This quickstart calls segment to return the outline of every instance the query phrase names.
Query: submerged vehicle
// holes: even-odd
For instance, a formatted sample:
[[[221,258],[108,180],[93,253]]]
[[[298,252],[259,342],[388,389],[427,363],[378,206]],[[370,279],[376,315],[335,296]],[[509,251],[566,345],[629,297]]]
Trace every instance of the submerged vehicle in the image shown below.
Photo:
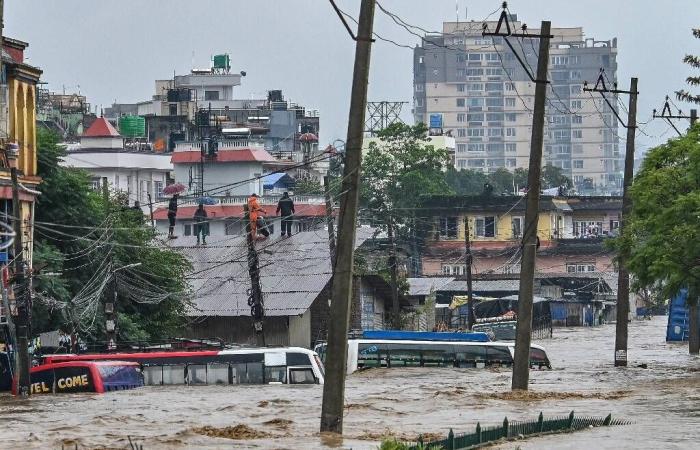
[[[361,339],[348,339],[347,372],[349,374],[361,369],[373,367],[437,367],[482,368],[490,366],[509,366],[513,364],[514,342],[491,342],[480,337],[476,341],[469,337],[459,340],[445,338],[431,339],[432,335],[485,335],[485,333],[429,333],[411,332],[412,339],[390,338],[398,332],[373,332],[369,334],[365,333]],[[532,344],[530,352],[530,366],[538,368],[552,368],[544,347]],[[326,343],[316,345],[316,350],[323,361],[326,355]]]
[[[30,368],[30,391],[32,395],[47,394],[89,392],[96,393],[101,393],[120,390],[133,389],[144,385],[143,377],[139,365],[133,362],[117,361],[71,361],[67,362],[44,364]],[[17,381],[16,376],[13,385],[13,395],[17,390]]]
[[[146,385],[178,385],[231,384],[323,384],[324,380],[323,364],[316,353],[307,349],[296,347],[266,347],[262,348],[240,348],[217,351],[189,351],[94,354],[68,355],[53,355],[44,357],[44,362],[122,360],[139,363],[143,372]]]

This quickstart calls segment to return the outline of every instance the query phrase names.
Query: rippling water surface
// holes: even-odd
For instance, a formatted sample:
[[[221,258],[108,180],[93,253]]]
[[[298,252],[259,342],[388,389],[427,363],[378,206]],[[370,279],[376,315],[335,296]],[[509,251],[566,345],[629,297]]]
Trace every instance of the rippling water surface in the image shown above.
[[[554,339],[542,341],[556,370],[531,372],[531,389],[535,398],[513,399],[503,395],[510,389],[510,370],[412,368],[408,369],[377,369],[349,376],[346,393],[345,439],[318,435],[322,386],[245,386],[151,387],[101,395],[38,396],[24,401],[0,395],[0,448],[61,448],[62,443],[90,448],[128,448],[128,435],[146,449],[223,448],[338,448],[375,449],[383,433],[412,440],[419,433],[471,432],[478,421],[484,424],[499,424],[505,415],[511,420],[535,419],[540,410],[546,415],[578,414],[620,417],[634,421],[634,425],[596,429],[505,444],[500,448],[619,449],[700,448],[700,359],[687,355],[687,345],[665,344],[665,318],[660,317],[630,324],[629,368],[613,368],[614,325],[592,328],[555,329]],[[246,425],[228,431],[229,437],[212,437],[220,428]],[[237,436],[258,439],[230,439]]]

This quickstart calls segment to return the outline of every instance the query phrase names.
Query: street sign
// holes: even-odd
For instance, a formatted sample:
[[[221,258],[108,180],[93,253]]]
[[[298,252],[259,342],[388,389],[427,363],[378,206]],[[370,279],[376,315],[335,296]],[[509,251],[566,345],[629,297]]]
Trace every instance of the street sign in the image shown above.
[[[430,114],[429,127],[429,128],[434,129],[442,129],[443,125],[442,114]]]

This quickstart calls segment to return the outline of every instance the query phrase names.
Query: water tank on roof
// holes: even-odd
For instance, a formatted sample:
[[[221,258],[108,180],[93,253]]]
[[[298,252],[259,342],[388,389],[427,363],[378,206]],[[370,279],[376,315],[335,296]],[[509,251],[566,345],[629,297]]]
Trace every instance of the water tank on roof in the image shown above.
[[[222,69],[228,71],[230,68],[230,56],[227,54],[222,54],[218,55],[213,56],[213,68],[216,69]]]
[[[283,99],[282,90],[270,90],[268,93],[268,100],[271,102],[283,102]]]
[[[134,138],[139,137],[145,137],[145,118],[141,116],[130,115],[120,117],[118,122],[119,132],[122,136]]]

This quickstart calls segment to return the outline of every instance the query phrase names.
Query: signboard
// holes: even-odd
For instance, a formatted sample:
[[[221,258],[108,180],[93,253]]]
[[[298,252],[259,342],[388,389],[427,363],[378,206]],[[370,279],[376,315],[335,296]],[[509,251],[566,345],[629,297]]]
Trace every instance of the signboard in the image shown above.
[[[441,129],[443,126],[442,114],[430,114],[429,121],[429,128],[433,129],[434,128]]]

